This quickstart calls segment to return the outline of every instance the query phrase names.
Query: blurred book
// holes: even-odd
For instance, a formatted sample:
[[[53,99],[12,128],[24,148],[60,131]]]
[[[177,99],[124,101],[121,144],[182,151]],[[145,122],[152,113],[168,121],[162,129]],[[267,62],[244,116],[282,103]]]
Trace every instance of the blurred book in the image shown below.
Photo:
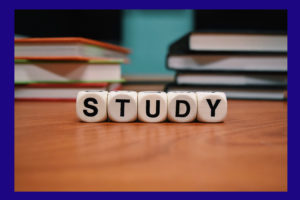
[[[284,29],[280,30],[246,29],[221,29],[217,28],[213,30],[202,29],[198,31],[194,31],[180,38],[170,45],[168,55],[166,59],[167,68],[176,71],[175,82],[166,86],[165,90],[203,90],[224,91],[228,98],[239,99],[258,99],[283,100],[287,98],[287,34]]]
[[[54,59],[55,60],[79,60],[102,59],[108,59],[110,58],[115,60],[118,59],[125,62],[128,61],[127,55],[130,53],[130,50],[119,46],[107,43],[89,39],[85,38],[75,37],[63,37],[61,38],[23,38],[15,39],[15,59],[46,60]]]
[[[259,52],[282,53],[287,53],[287,33],[279,31],[277,32],[272,31],[240,30],[227,30],[220,31],[215,32],[210,30],[202,30],[197,32],[192,32],[184,36],[175,42],[170,46],[170,53],[175,54],[190,51],[204,51],[211,52],[209,51],[220,52]]]
[[[79,62],[73,61],[66,62],[58,61],[44,61],[15,60],[15,84],[34,83],[40,82],[41,83],[59,83],[82,82],[120,82],[124,81],[121,77],[121,63],[109,61],[97,60],[92,60]]]
[[[169,69],[181,71],[193,71],[204,72],[211,71],[216,72],[220,71],[229,72],[272,72],[276,73],[287,72],[287,54],[245,54],[239,53],[215,54],[211,53],[207,54],[202,53],[200,54],[181,54],[183,55],[170,54],[167,58],[167,66]]]
[[[227,98],[232,99],[237,99],[258,100],[286,100],[287,98],[287,89],[283,87],[256,87],[238,86],[234,85],[234,86],[227,85],[227,86],[222,85],[218,85],[212,86],[204,84],[205,85],[179,85],[175,83],[171,83],[166,85],[165,90],[166,92],[171,91],[220,91],[225,92]]]
[[[213,86],[214,85],[220,85],[243,86],[254,86],[258,87],[263,86],[278,86],[287,87],[287,76],[284,74],[253,74],[231,73],[185,73],[179,72],[176,77],[176,81],[178,85],[202,85],[204,84]]]
[[[120,90],[124,81],[121,75],[121,65],[128,60],[127,55],[130,51],[126,48],[102,42],[83,38],[26,38],[22,39],[15,39],[15,100],[75,100],[77,93],[81,90]]]
[[[105,90],[110,91],[117,91],[123,89],[123,85],[124,84],[120,83],[114,82],[116,83],[109,83],[107,89]]]
[[[35,83],[32,84],[21,84],[15,86],[15,99],[18,100],[59,100],[72,101],[76,100],[77,93],[82,90],[102,90],[115,91],[121,89],[121,83],[81,83],[61,84],[57,84]]]

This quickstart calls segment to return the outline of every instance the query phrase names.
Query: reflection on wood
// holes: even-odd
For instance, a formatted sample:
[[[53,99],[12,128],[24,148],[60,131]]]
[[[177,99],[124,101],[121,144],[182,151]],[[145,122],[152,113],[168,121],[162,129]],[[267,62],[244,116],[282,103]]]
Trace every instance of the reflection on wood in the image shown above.
[[[165,191],[214,191],[218,190],[227,191],[287,191],[287,102],[249,101],[236,101],[230,100],[228,106],[228,117],[224,123],[207,124],[203,123],[123,123],[81,123],[76,118],[74,102],[15,102],[15,191],[152,191],[156,190]]]

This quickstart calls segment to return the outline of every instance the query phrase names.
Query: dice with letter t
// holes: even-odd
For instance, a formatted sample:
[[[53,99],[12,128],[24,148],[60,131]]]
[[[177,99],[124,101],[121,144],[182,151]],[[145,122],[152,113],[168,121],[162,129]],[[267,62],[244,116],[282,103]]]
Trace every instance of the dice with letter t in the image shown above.
[[[98,122],[105,121],[107,118],[107,96],[108,92],[106,91],[81,91],[77,94],[76,105],[76,112],[78,117],[81,121],[88,122]]]
[[[196,93],[197,97],[198,106],[197,111],[197,120],[203,122],[223,122],[227,114],[227,99],[225,93],[221,92],[198,92]]]
[[[108,116],[110,120],[117,122],[131,122],[136,120],[137,118],[137,92],[133,91],[113,91],[108,93]]]

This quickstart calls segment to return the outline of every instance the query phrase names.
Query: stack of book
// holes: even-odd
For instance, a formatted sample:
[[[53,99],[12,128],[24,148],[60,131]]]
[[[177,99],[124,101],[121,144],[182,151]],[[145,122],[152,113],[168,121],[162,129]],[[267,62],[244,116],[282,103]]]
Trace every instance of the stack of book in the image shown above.
[[[83,90],[119,90],[123,81],[121,74],[121,64],[129,62],[127,55],[130,53],[130,50],[116,45],[83,38],[78,38],[31,38],[15,39],[15,100],[75,100],[78,91]]]
[[[204,31],[193,32],[181,38],[169,46],[169,53],[167,57],[167,68],[176,70],[175,82],[167,85],[165,90],[213,90],[223,91],[227,94],[228,98],[235,99],[262,99],[283,100],[287,98],[287,36],[286,32],[248,31],[224,31],[213,32]]]

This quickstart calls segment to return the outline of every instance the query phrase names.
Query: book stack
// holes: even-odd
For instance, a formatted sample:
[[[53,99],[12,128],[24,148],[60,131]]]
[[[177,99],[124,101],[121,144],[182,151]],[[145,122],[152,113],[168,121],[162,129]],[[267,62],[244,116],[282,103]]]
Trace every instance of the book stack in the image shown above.
[[[287,99],[287,36],[286,32],[262,31],[221,31],[215,32],[202,30],[203,31],[193,32],[186,35],[170,45],[167,60],[167,68],[177,71],[176,72],[175,82],[167,85],[165,90],[169,91],[176,90],[197,90],[224,91],[229,99],[259,99],[282,100]]]
[[[127,55],[131,52],[127,49],[116,45],[83,38],[78,38],[31,38],[15,39],[15,100],[75,100],[78,91],[83,90],[117,90],[121,88],[121,83],[124,81],[121,76],[121,64],[129,62]]]

